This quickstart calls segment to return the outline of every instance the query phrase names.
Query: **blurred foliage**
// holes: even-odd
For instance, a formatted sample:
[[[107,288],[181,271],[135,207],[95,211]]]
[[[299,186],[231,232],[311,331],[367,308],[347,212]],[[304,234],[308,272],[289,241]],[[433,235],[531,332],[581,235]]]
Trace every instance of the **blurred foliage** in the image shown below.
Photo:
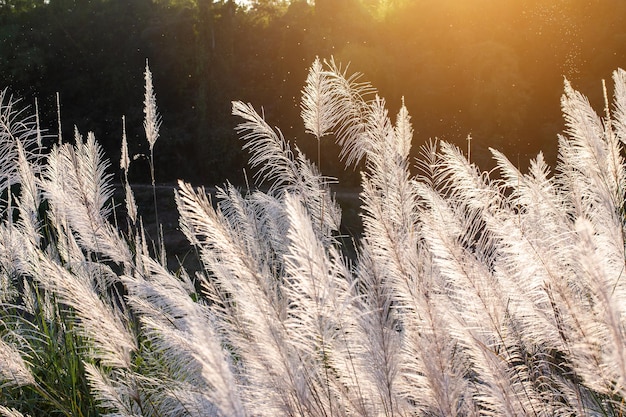
[[[126,116],[131,153],[140,157],[148,151],[142,131],[143,69],[147,58],[154,74],[158,106],[163,117],[162,137],[155,149],[158,182],[172,181],[180,177],[201,182],[241,181],[246,155],[242,153],[233,129],[237,122],[230,115],[230,101],[237,99],[261,104],[269,124],[286,126],[285,135],[310,155],[316,154],[316,144],[305,135],[299,117],[300,89],[314,56],[333,57],[376,85],[394,110],[404,96],[416,130],[414,149],[434,135],[466,147],[465,137],[472,134],[472,158],[487,165],[487,147],[494,145],[522,163],[542,149],[549,161],[556,159],[556,135],[563,127],[559,105],[563,75],[588,94],[595,107],[604,105],[596,82],[626,62],[626,3],[621,0],[512,0],[505,2],[494,0],[315,0],[257,0],[244,7],[231,0],[48,0],[0,0],[0,87],[9,86],[12,92],[31,104],[37,96],[43,125],[56,134],[56,91],[60,94],[63,119],[72,123],[63,127],[66,139],[76,126],[81,132],[94,131],[113,161],[119,156],[122,114]],[[323,160],[323,171],[332,175],[340,172],[341,160]],[[131,173],[131,181],[146,181],[147,170],[137,166]]]

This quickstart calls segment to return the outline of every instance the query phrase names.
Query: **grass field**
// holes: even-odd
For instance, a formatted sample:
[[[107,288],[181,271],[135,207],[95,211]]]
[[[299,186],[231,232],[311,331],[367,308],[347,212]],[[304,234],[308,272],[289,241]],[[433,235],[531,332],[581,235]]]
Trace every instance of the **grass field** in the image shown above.
[[[0,158],[2,219],[0,225],[0,414],[8,416],[517,416],[622,416],[626,411],[626,303],[625,209],[626,71],[614,72],[615,93],[600,116],[567,81],[561,104],[568,129],[559,138],[558,166],[548,167],[540,153],[523,173],[499,151],[491,150],[497,172],[483,172],[455,145],[433,141],[421,148],[418,160],[409,159],[413,132],[408,111],[403,105],[393,121],[372,87],[345,73],[333,62],[314,61],[303,89],[302,119],[311,140],[337,139],[347,163],[362,166],[360,191],[332,188],[314,163],[269,126],[252,105],[234,101],[233,112],[241,121],[237,129],[258,179],[252,190],[227,185],[203,189],[181,181],[175,186],[156,185],[151,163],[152,185],[130,186],[126,175],[131,160],[122,137],[121,185],[112,184],[111,167],[92,133],[45,149],[36,117],[20,111],[4,92],[0,95]],[[146,65],[145,128],[152,156],[160,123],[149,69]]]

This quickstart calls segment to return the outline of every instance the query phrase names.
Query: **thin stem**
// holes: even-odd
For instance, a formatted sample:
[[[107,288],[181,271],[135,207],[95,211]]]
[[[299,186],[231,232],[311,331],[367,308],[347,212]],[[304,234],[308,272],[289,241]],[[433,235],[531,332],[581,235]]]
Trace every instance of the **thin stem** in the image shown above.
[[[162,230],[160,227],[159,217],[158,214],[157,199],[155,179],[154,159],[153,156],[154,154],[151,148],[150,155],[150,163],[151,181],[153,193],[153,201],[155,213],[155,221],[157,229],[157,238],[159,255],[163,252],[163,244]],[[162,264],[165,259],[161,259]],[[162,255],[158,257],[163,258]]]
[[[324,225],[325,202],[326,201],[322,197],[320,204],[320,211],[321,209],[320,216],[320,233],[324,233],[323,225]],[[317,138],[317,149],[318,165],[318,169],[321,176],[321,141],[319,135]]]
[[[62,130],[61,117],[60,96],[58,91],[56,94],[57,113],[58,133],[58,140],[59,146],[62,142]]]

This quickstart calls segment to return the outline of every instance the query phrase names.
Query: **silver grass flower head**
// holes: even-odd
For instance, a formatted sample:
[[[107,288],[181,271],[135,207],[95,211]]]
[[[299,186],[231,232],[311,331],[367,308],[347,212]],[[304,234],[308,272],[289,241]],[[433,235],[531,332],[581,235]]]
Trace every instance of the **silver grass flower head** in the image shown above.
[[[144,120],[144,128],[151,152],[155,143],[159,136],[159,129],[161,124],[161,120],[157,110],[156,102],[156,98],[153,87],[152,80],[152,75],[148,65],[148,61],[146,59],[145,80],[145,87],[144,110],[145,117]]]
[[[129,217],[135,224],[137,221],[138,212],[135,199],[134,194],[127,181],[124,186],[125,190],[125,196],[127,212]]]
[[[108,415],[123,416],[127,416],[136,415],[129,400],[132,393],[124,380],[118,380],[112,379],[101,369],[90,363],[85,362],[85,375],[94,397],[100,406],[118,411],[118,413]]]
[[[0,90],[0,171],[3,179],[0,188],[1,189],[19,182],[18,165],[18,146],[22,147],[29,162],[34,162],[38,160],[38,136],[39,132],[38,128],[36,115],[28,115],[25,108],[18,109],[19,99],[15,99],[12,95],[8,95],[8,89]]]
[[[121,149],[120,168],[126,172],[128,171],[130,163],[130,159],[129,157],[127,140],[126,131],[125,117],[123,115],[122,121],[123,125],[122,142]]]
[[[626,71],[619,69],[613,72],[614,87],[615,91],[614,106],[614,111],[615,117],[613,123],[614,123],[617,136],[622,143],[626,143]]]
[[[330,134],[337,120],[337,116],[333,102],[335,94],[327,72],[323,70],[322,64],[317,57],[310,69],[307,77],[306,84],[302,92],[301,110],[301,114],[307,133],[313,134],[318,140],[323,136]]]
[[[12,345],[0,340],[0,388],[9,386],[18,387],[27,385],[31,385],[35,383],[34,377],[25,361],[22,357],[21,353]]]
[[[11,417],[24,417],[24,414],[13,408],[9,408],[2,406],[0,406],[0,416]]]

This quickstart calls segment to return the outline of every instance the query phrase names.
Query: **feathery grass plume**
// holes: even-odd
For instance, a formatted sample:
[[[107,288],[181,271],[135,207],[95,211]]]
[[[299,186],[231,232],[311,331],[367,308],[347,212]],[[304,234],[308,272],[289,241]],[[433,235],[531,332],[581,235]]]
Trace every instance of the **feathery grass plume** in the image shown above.
[[[222,190],[223,200],[220,205],[225,211],[222,219],[227,221],[219,226],[226,234],[237,233],[229,238],[241,242],[244,253],[234,255],[240,257],[248,253],[252,254],[252,259],[243,258],[244,264],[256,259],[262,263],[261,271],[266,270],[281,274],[275,278],[245,275],[260,275],[252,269],[248,272],[242,269],[237,270],[225,263],[231,264],[235,259],[233,255],[226,257],[221,254],[226,248],[221,244],[216,248],[216,239],[209,239],[209,245],[203,244],[203,240],[197,240],[208,268],[218,280],[222,291],[228,294],[228,298],[216,299],[223,306],[218,308],[217,316],[226,324],[241,316],[235,324],[241,329],[223,329],[222,331],[232,332],[236,330],[236,334],[226,334],[227,340],[233,340],[237,354],[243,361],[249,361],[248,366],[256,365],[262,367],[263,373],[254,376],[254,382],[267,385],[268,375],[276,375],[284,366],[291,375],[287,374],[286,379],[271,377],[274,388],[268,387],[273,393],[280,392],[283,398],[274,394],[270,397],[254,394],[247,399],[254,404],[251,409],[264,409],[264,414],[271,415],[278,410],[284,410],[308,409],[312,412],[324,410],[324,401],[313,401],[319,395],[326,395],[328,386],[320,383],[319,376],[310,370],[310,366],[320,366],[319,357],[315,356],[318,362],[307,362],[303,356],[296,353],[298,349],[288,347],[297,336],[291,336],[285,329],[277,333],[285,324],[279,324],[287,318],[286,314],[287,308],[285,294],[289,292],[287,288],[279,289],[282,273],[273,266],[264,263],[282,260],[258,251],[263,249],[263,239],[258,240],[257,227],[264,228],[263,224],[257,222],[256,210],[264,217],[263,210],[247,202],[230,187],[227,192]],[[195,229],[187,228],[187,233],[191,232],[196,236],[201,237],[201,229],[214,233],[218,227],[209,223],[207,218],[204,225],[199,224],[201,217],[194,218]],[[250,314],[244,306],[249,306],[256,311],[266,311],[265,316],[270,312],[270,317],[253,316],[257,325],[249,329]],[[214,212],[205,197],[198,196],[205,212],[212,217]],[[254,198],[254,202],[268,208],[274,207],[267,201],[277,201],[266,196],[265,199]],[[275,355],[267,355],[268,346],[277,345],[278,351]],[[275,322],[269,307],[275,310],[279,321]],[[260,344],[259,339],[269,340],[269,344]],[[286,209],[278,204],[277,208],[281,213]],[[243,279],[255,279],[249,283],[241,282]],[[226,314],[220,310],[234,309]],[[244,380],[253,378],[246,373]],[[184,196],[181,191],[179,206]],[[228,273],[227,280],[220,277]],[[311,390],[315,390],[315,394],[312,398]],[[282,365],[281,360],[289,362]],[[186,217],[182,210],[182,219]],[[259,390],[258,385],[251,385]],[[250,349],[251,344],[257,348]],[[280,339],[275,339],[281,334]],[[270,326],[268,330],[268,318]]]
[[[24,359],[20,351],[14,346],[0,339],[0,389],[10,386],[13,387],[19,387],[29,385],[33,385],[36,383],[30,367]]]
[[[614,106],[613,110],[614,116],[612,125],[615,131],[616,136],[622,144],[626,143],[626,71],[619,69],[613,72],[614,90]]]
[[[22,255],[24,249],[20,234],[16,229],[14,225],[0,224],[0,266],[1,270],[0,277],[0,303],[10,302],[15,298],[18,293],[18,287],[17,283],[18,277],[28,268],[25,268]]]
[[[128,170],[130,165],[130,161],[128,147],[126,132],[126,124],[125,115],[122,118],[122,140],[121,149],[120,164],[120,168],[124,173],[127,178]]]
[[[424,301],[429,299],[417,291],[419,257],[417,253],[416,212],[416,196],[413,189],[407,161],[412,133],[408,113],[403,105],[395,127],[391,125],[382,100],[377,98],[371,103],[366,103],[361,94],[368,91],[367,85],[363,90],[345,94],[335,104],[345,116],[341,123],[344,141],[343,151],[349,163],[355,162],[366,156],[367,173],[363,175],[364,227],[365,231],[363,249],[372,260],[372,264],[380,264],[388,274],[395,302],[399,303],[399,309],[410,312],[403,317],[402,326],[409,326],[416,318],[421,323],[424,309],[430,310],[435,306]],[[418,403],[429,410],[429,404],[440,403],[443,413],[460,410],[462,389],[457,388],[463,372],[456,372],[456,384],[449,384],[449,368],[436,370],[432,373],[430,381],[432,390],[428,391],[426,379],[416,377],[424,374],[424,368],[413,362],[412,366],[403,365],[407,375],[416,376],[408,383],[398,384],[402,388],[393,388],[388,385],[380,395],[388,399],[387,412],[393,413],[401,402],[391,399],[391,390],[409,396],[414,404]],[[430,352],[421,338],[426,332],[416,329],[412,346],[405,346],[406,358],[415,357],[414,353],[419,352],[424,359]],[[350,82],[335,66],[335,82],[342,88],[350,89]],[[371,354],[386,357],[390,351],[373,351],[381,344],[366,347]],[[458,363],[458,359],[451,360],[445,355],[439,364]],[[382,316],[396,317],[392,311],[383,311]],[[441,333],[446,329],[430,326],[434,332]],[[420,395],[420,386],[431,395]],[[370,287],[369,291],[380,291],[378,287]],[[393,370],[391,358],[388,370]],[[389,301],[386,305],[390,307],[393,303]],[[390,384],[394,379],[386,378]],[[439,340],[447,340],[444,335]]]
[[[120,168],[123,172],[123,183],[125,191],[125,203],[128,217],[133,225],[136,224],[137,218],[137,208],[134,195],[128,180],[128,173],[130,162],[127,139],[126,132],[126,121],[124,116],[122,119],[122,142],[121,147]]]
[[[245,414],[233,372],[232,359],[220,344],[220,340],[213,326],[214,319],[209,307],[194,301],[179,279],[173,276],[154,260],[143,257],[148,274],[144,279],[129,277],[125,279],[129,293],[128,302],[139,317],[146,339],[159,356],[159,361],[164,361],[164,367],[174,381],[187,391],[184,399],[180,397],[180,391],[173,389],[168,380],[162,381],[162,386],[155,388],[164,396],[173,396],[166,406],[173,407],[172,401],[179,401],[178,406],[188,410],[200,410],[209,403],[216,411],[217,415],[230,416],[241,416]],[[171,410],[161,409],[161,414],[174,415]]]
[[[5,417],[24,417],[24,414],[21,413],[17,410],[13,408],[8,408],[0,405],[0,414]]]
[[[61,265],[81,265],[86,262],[88,254],[84,251],[79,243],[77,234],[73,233],[68,221],[65,217],[58,213],[55,207],[51,205],[47,212],[49,222],[53,233],[50,234],[53,238],[52,244],[45,248],[47,253],[50,258]]]
[[[585,279],[589,286],[587,295],[592,301],[588,307],[588,320],[583,324],[585,333],[576,343],[573,359],[579,373],[592,388],[609,395],[617,394],[623,398],[626,393],[626,357],[625,353],[626,341],[623,324],[625,296],[623,289],[615,285],[615,276],[610,265],[602,256],[606,250],[598,247],[594,237],[595,231],[591,223],[585,219],[579,219],[576,223],[576,230],[579,241],[575,248],[577,256],[579,272],[579,278]]]
[[[315,415],[341,415],[365,412],[363,408],[368,399],[363,397],[362,382],[354,372],[357,357],[360,353],[354,339],[358,313],[354,308],[353,297],[349,280],[350,274],[335,246],[326,248],[314,232],[312,220],[298,197],[288,195],[285,202],[290,225],[287,235],[289,242],[289,252],[285,257],[285,283],[282,292],[289,301],[289,314],[284,324],[288,335],[287,341],[294,349],[302,363],[309,393],[304,399],[311,401],[303,405]]]
[[[335,126],[337,117],[336,108],[332,103],[334,99],[334,90],[330,81],[328,72],[323,70],[322,64],[318,57],[310,67],[302,94],[301,105],[301,115],[305,128],[306,132],[315,136],[317,140],[317,162],[318,168],[321,168],[321,138],[326,135],[332,133],[331,129]]]
[[[277,193],[279,198],[285,191],[300,194],[308,209],[317,221],[316,228],[319,234],[329,239],[332,233],[339,228],[341,218],[340,210],[336,202],[331,197],[329,185],[334,179],[323,176],[298,148],[296,148],[296,157],[280,131],[276,132],[270,128],[262,116],[257,113],[251,105],[247,105],[240,102],[233,102],[233,115],[241,117],[245,120],[236,127],[237,131],[242,134],[241,139],[247,141],[243,147],[251,152],[250,161],[250,167],[259,168],[255,175],[258,182],[266,182],[270,184],[269,194]]]
[[[71,265],[72,271],[67,270],[49,258],[44,252],[24,241],[28,249],[25,256],[29,266],[29,274],[47,290],[52,291],[63,303],[72,308],[76,316],[76,325],[82,334],[92,342],[92,349],[89,354],[106,366],[125,369],[131,367],[131,352],[136,350],[136,341],[125,323],[124,319],[113,309],[111,305],[103,301],[94,287],[94,283],[101,279],[101,275],[104,271],[101,265],[90,266],[87,262],[80,265]]]
[[[472,210],[457,209],[460,216],[474,212],[476,230],[463,238],[465,248],[471,251],[467,256],[456,256],[460,260],[471,260],[478,255],[486,268],[487,287],[475,287],[481,291],[491,288],[497,291],[491,298],[486,292],[486,299],[493,298],[493,308],[500,303],[500,311],[491,322],[496,324],[491,330],[496,346],[503,346],[495,350],[511,365],[510,380],[514,384],[513,395],[508,399],[499,395],[500,400],[507,399],[506,407],[518,405],[534,412],[564,412],[578,410],[575,391],[568,380],[561,375],[545,372],[555,366],[554,355],[566,348],[566,341],[560,336],[564,334],[561,321],[562,311],[554,309],[555,291],[569,303],[575,316],[582,319],[580,310],[572,302],[576,297],[569,287],[568,278],[573,278],[568,269],[571,264],[564,249],[571,241],[570,221],[561,204],[562,199],[547,182],[547,170],[541,158],[531,164],[531,173],[524,177],[501,154],[493,153],[503,173],[503,180],[512,190],[506,192],[499,183],[483,182],[478,172],[464,180],[457,176],[462,172],[470,173],[455,161],[457,180],[447,182],[454,188],[445,194],[453,197],[451,207],[469,204]],[[473,194],[486,186],[492,189],[481,196]],[[482,340],[475,355],[489,354],[482,347]],[[462,298],[471,298],[469,293],[461,290]],[[564,397],[571,399],[569,403],[562,402]],[[461,328],[467,328],[467,323],[462,321]],[[487,318],[478,322],[488,324]],[[472,270],[467,266],[468,278]],[[449,241],[448,246],[454,245],[454,241]]]
[[[326,135],[332,133],[332,129],[337,128],[337,140],[341,145],[345,142],[356,141],[355,137],[360,134],[361,127],[362,108],[365,103],[362,96],[371,91],[367,83],[360,84],[356,82],[358,74],[348,79],[334,61],[325,63],[329,70],[324,70],[322,63],[317,57],[309,70],[305,86],[302,92],[301,107],[301,115],[306,131],[317,138],[317,167],[321,170],[321,138]],[[320,229],[324,229],[324,220],[327,209],[335,219],[339,220],[340,213],[331,200],[331,206],[327,208],[326,202],[327,198],[322,198],[317,206],[308,205],[311,210],[320,212],[319,219]],[[301,172],[306,172],[306,166],[301,168]],[[360,146],[355,146],[356,150]]]
[[[22,147],[18,142],[18,171],[20,186],[20,194],[16,204],[18,209],[19,214],[18,225],[33,244],[37,245],[41,240],[39,212],[39,208],[42,200],[42,194],[39,182],[39,178],[35,172],[35,167],[28,160]]]
[[[37,287],[33,281],[25,278],[22,281],[22,303],[24,310],[34,316],[38,316],[49,322],[55,320],[57,312],[56,310],[57,304],[53,302],[53,298],[49,292]]]
[[[38,147],[38,140],[40,133],[35,116],[26,114],[26,108],[21,109],[17,109],[19,101],[12,96],[8,96],[8,89],[0,90],[0,172],[3,178],[0,182],[0,191],[11,185],[19,182],[18,165],[18,144],[20,145],[26,158],[30,162],[36,162],[39,160]]]
[[[251,153],[249,163],[252,168],[259,168],[255,175],[255,179],[260,182],[266,182],[270,184],[270,191],[280,188],[286,184],[292,184],[296,183],[298,171],[294,159],[292,150],[280,131],[275,131],[268,125],[263,116],[258,114],[251,105],[240,102],[232,102],[232,114],[245,120],[235,128],[245,142],[243,149]]]
[[[305,86],[302,92],[301,109],[301,116],[307,133],[314,135],[319,142],[322,137],[331,133],[336,121],[338,115],[336,107],[332,105],[335,92],[332,85],[329,81],[329,73],[323,70],[323,66],[319,58],[316,58],[309,70]]]
[[[38,148],[42,148],[42,137],[40,125],[39,114],[38,100],[35,97],[35,116],[36,136],[36,140],[37,146]]]
[[[249,195],[243,196],[233,185],[229,184],[224,188],[218,187],[216,192],[217,206],[232,228],[238,231],[239,235],[243,237],[245,242],[255,242],[247,248],[253,256],[263,259],[270,265],[280,263],[276,258],[281,258],[287,250],[287,243],[284,238],[287,232],[289,225],[288,219],[281,201],[274,197],[259,191],[255,191]],[[279,271],[273,275],[279,276]]]
[[[623,214],[624,166],[619,139],[624,123],[620,100],[624,90],[623,79],[620,72],[615,72],[614,77],[616,88],[614,121],[608,111],[603,126],[598,122],[598,118],[585,99],[567,83],[562,103],[569,129],[566,136],[560,137],[559,179],[570,192],[567,201],[571,205],[575,221],[576,243],[572,245],[574,270],[579,296],[579,303],[585,318],[576,322],[579,336],[573,344],[571,359],[577,372],[591,388],[606,395],[624,397],[624,332],[623,311],[625,284],[621,278],[624,270],[624,227]]]
[[[85,374],[93,393],[101,407],[106,410],[115,410],[115,412],[104,414],[105,416],[134,417],[141,417],[146,415],[136,400],[140,400],[134,388],[128,386],[122,373],[122,378],[112,379],[107,376],[101,369],[90,363],[85,363]],[[145,411],[150,411],[147,406]]]
[[[410,258],[416,255],[417,245],[415,229],[416,219],[416,197],[414,193],[408,168],[408,147],[404,146],[400,149],[395,149],[394,145],[401,141],[411,141],[410,128],[404,129],[406,135],[396,138],[396,134],[384,108],[384,101],[376,99],[371,105],[367,117],[368,129],[366,161],[366,171],[362,175],[363,191],[361,195],[363,202],[364,239],[367,243],[374,259],[384,261],[390,268],[397,268],[391,276],[411,279],[416,278],[415,261]],[[407,118],[398,123],[409,123]]]
[[[378,297],[377,292],[389,291],[392,298],[389,311],[378,314],[390,315],[395,319],[388,331],[400,331],[402,343],[398,358],[400,371],[395,383],[395,391],[401,393],[405,408],[410,403],[414,412],[438,415],[459,415],[466,409],[472,409],[472,399],[466,394],[467,386],[463,378],[466,368],[458,351],[458,344],[449,333],[445,308],[446,300],[436,295],[443,290],[427,261],[430,255],[424,254],[419,241],[421,234],[418,224],[418,213],[415,190],[409,177],[406,158],[398,158],[393,169],[388,167],[386,171],[370,170],[371,179],[364,177],[363,201],[365,237],[362,253],[372,258],[377,268],[386,272],[378,287],[370,286],[365,296]],[[375,269],[368,274],[380,274]],[[372,155],[374,159],[382,157]]]
[[[439,192],[454,204],[456,199],[459,205],[463,205],[472,210],[496,211],[502,203],[502,198],[500,194],[499,183],[490,179],[488,173],[483,172],[466,158],[458,147],[442,142],[440,146],[440,152],[439,165],[437,171],[438,178],[437,180],[440,185]]]
[[[412,137],[412,130],[408,113],[403,105],[400,110],[395,128],[391,125],[383,100],[377,99],[372,104],[368,124],[370,148],[366,156],[366,179],[381,197],[386,215],[398,233],[404,234],[406,238],[410,239],[407,246],[413,247],[416,217],[416,196],[413,189],[408,160]]]
[[[11,301],[17,296],[18,292],[13,283],[13,278],[10,273],[12,269],[8,269],[9,273],[7,273],[0,275],[0,303],[3,303]],[[0,256],[5,256],[6,251],[2,244],[0,244]],[[5,262],[4,258],[1,262]]]
[[[316,234],[324,239],[329,244],[332,240],[333,233],[339,230],[342,216],[341,209],[331,194],[330,184],[338,182],[333,178],[324,176],[320,173],[318,168],[296,147],[297,155],[297,164],[299,173],[298,182],[291,189],[300,195],[304,204],[314,221],[313,225]]]
[[[6,417],[24,417],[25,415],[21,413],[17,410],[13,408],[10,409],[6,407],[2,406],[0,406],[0,414]]]
[[[262,415],[320,415],[329,405],[327,391],[334,388],[322,384],[313,369],[319,369],[320,364],[306,359],[292,343],[292,337],[286,324],[290,314],[288,291],[283,283],[290,278],[286,275],[285,254],[262,253],[262,249],[272,249],[261,241],[250,241],[248,232],[264,225],[256,219],[271,211],[260,210],[257,206],[247,204],[236,192],[225,207],[227,214],[214,210],[203,193],[195,193],[187,186],[181,183],[181,190],[176,194],[181,216],[181,227],[191,240],[197,243],[210,278],[205,281],[204,286],[209,298],[216,302],[212,307],[225,342],[242,364],[240,380],[245,383],[242,393],[247,409]],[[268,210],[285,211],[284,202],[266,195],[264,199],[254,198],[254,204],[263,203]],[[242,222],[251,222],[251,226],[241,226]],[[229,222],[234,219],[240,220],[236,225]]]
[[[133,225],[137,222],[138,211],[135,199],[134,194],[130,185],[127,180],[125,180],[124,187],[125,197],[125,201],[127,212],[128,217]]]
[[[181,217],[181,229],[192,243],[197,244],[205,268],[211,276],[204,284],[204,289],[215,302],[212,309],[221,326],[219,330],[234,353],[244,364],[242,379],[250,388],[241,391],[248,409],[264,415],[281,414],[297,414],[304,382],[301,378],[297,358],[290,352],[286,343],[287,333],[281,323],[287,315],[286,301],[277,295],[277,278],[270,274],[276,270],[267,264],[265,257],[250,256],[259,253],[256,241],[248,241],[229,225],[223,214],[213,208],[203,191],[196,192],[188,185],[181,182],[175,196]]]
[[[161,118],[157,111],[156,98],[154,91],[151,72],[148,65],[148,60],[146,60],[146,65],[144,75],[145,83],[144,106],[144,128],[147,140],[149,145],[150,155],[149,163],[150,167],[151,181],[153,192],[153,201],[155,213],[155,222],[159,228],[158,235],[158,252],[162,262],[166,263],[164,240],[162,231],[159,220],[157,199],[156,192],[155,169],[154,162],[154,146],[159,136],[159,131],[161,124]]]
[[[506,301],[500,298],[496,284],[487,268],[475,254],[463,247],[461,237],[466,229],[465,214],[461,208],[456,212],[454,203],[449,203],[440,196],[425,189],[421,193],[428,207],[422,214],[422,233],[429,252],[433,258],[433,265],[447,289],[449,322],[450,331],[464,353],[471,362],[470,369],[475,369],[480,379],[480,383],[473,386],[476,391],[474,397],[480,407],[496,415],[522,415],[533,408],[527,406],[519,394],[525,391],[524,380],[516,381],[508,372],[516,373],[521,371],[508,369],[514,354],[509,350],[499,351],[501,347],[509,347],[510,343],[502,332],[506,319]]]
[[[63,141],[62,136],[61,112],[60,95],[58,91],[56,93],[57,114],[57,122],[58,134],[57,132],[58,140],[58,145],[61,145]]]
[[[601,231],[606,228],[606,233],[614,232],[612,245],[617,245],[623,234],[620,217],[616,209],[622,207],[624,185],[625,181],[622,158],[615,137],[612,133],[611,123],[606,122],[604,127],[600,118],[591,107],[587,99],[571,87],[570,83],[565,81],[565,93],[562,98],[562,107],[568,129],[565,136],[560,137],[559,157],[562,161],[558,167],[562,180],[566,187],[576,184],[580,197],[572,202],[585,216],[589,216],[595,227]],[[611,224],[603,224],[595,220],[595,216],[607,220],[605,213],[613,216]]]
[[[402,401],[395,400],[396,407],[404,407],[413,404],[414,411],[431,412],[443,415],[455,415],[470,406],[463,398],[465,387],[461,362],[455,352],[455,344],[447,332],[441,309],[437,307],[432,293],[437,291],[419,268],[424,259],[419,253],[418,215],[417,196],[408,167],[408,158],[412,133],[409,115],[404,106],[400,109],[395,127],[390,122],[382,100],[377,98],[368,105],[368,113],[364,116],[367,128],[362,137],[367,171],[363,175],[363,213],[364,233],[362,253],[372,260],[370,264],[385,271],[386,278],[376,286],[369,286],[365,296],[376,299],[380,296],[376,293],[387,287],[392,299],[385,303],[390,310],[378,314],[392,317],[399,322],[382,332],[393,332],[398,325],[403,329],[402,344],[399,356],[399,374],[395,379],[395,387],[386,387],[404,396]],[[380,272],[364,270],[363,275],[376,275]],[[389,355],[384,350],[376,355]],[[359,154],[349,158],[360,159]]]
[[[396,140],[394,130],[381,100],[375,100],[371,105],[368,117],[368,151],[366,155],[366,165],[367,171],[362,174],[363,191],[361,195],[363,203],[363,212],[364,238],[376,261],[385,263],[390,270],[392,279],[397,278],[406,283],[417,279],[417,236],[415,228],[416,224],[416,199],[411,182],[406,155],[397,154],[393,146]],[[400,140],[410,140],[410,138],[404,137]]]
[[[378,265],[369,254],[368,246],[364,244],[361,248],[355,274],[358,285],[362,288],[354,287],[359,296],[355,299],[358,309],[361,313],[358,318],[358,330],[361,334],[357,338],[357,342],[361,349],[360,366],[356,367],[359,377],[362,382],[361,393],[370,398],[369,407],[373,415],[381,415],[388,416],[408,414],[409,406],[405,396],[401,391],[401,359],[402,337],[398,329],[398,313],[394,304],[393,288],[386,279],[385,265]]]
[[[492,215],[483,217],[485,224],[495,243],[494,252],[498,258],[494,268],[503,289],[508,291],[509,311],[523,328],[520,335],[527,345],[547,346],[559,352],[568,348],[562,321],[563,307],[556,309],[555,299],[560,293],[567,301],[575,297],[575,273],[572,269],[570,247],[576,241],[572,233],[570,215],[562,192],[558,190],[553,178],[549,178],[547,168],[541,156],[531,163],[530,174],[521,174],[513,164],[499,152],[492,150],[509,196],[499,211]],[[577,307],[570,302],[572,311],[577,311]]]
[[[156,94],[155,96],[152,80],[152,74],[149,68],[147,59],[144,75],[145,83],[144,106],[144,127],[151,154],[155,144],[159,136],[159,131],[161,123],[161,119],[158,113],[156,103]]]
[[[623,244],[618,243],[623,240],[623,228],[620,210],[623,204],[624,176],[623,160],[618,142],[612,140],[615,136],[611,130],[612,126],[618,126],[624,121],[618,120],[614,122],[606,120],[602,126],[599,118],[582,95],[574,90],[566,82],[566,93],[563,97],[562,104],[568,127],[567,136],[562,136],[559,165],[560,179],[566,187],[571,185],[576,181],[576,194],[572,195],[574,207],[582,208],[581,215],[587,217],[601,235],[607,238],[616,252],[623,252]],[[617,111],[618,116],[624,117]]]
[[[369,113],[368,108],[370,100],[376,90],[367,82],[360,82],[361,74],[355,73],[347,76],[347,68],[343,69],[332,59],[325,64],[329,67],[326,75],[331,86],[328,90],[332,92],[333,97],[331,101],[336,117],[336,125],[334,131],[338,144],[342,146],[340,157],[346,160],[346,166],[357,164],[360,159],[365,156],[369,142],[361,136],[367,132],[366,117]]]
[[[111,175],[106,173],[109,164],[103,157],[102,149],[97,143],[93,134],[89,133],[86,142],[76,131],[76,145],[64,144],[51,150],[44,174],[43,184],[44,194],[52,207],[54,213],[66,219],[71,230],[77,234],[80,244],[85,250],[105,257],[119,263],[129,262],[131,258],[129,249],[118,233],[107,220],[110,210],[109,201],[113,191],[110,181]]]

